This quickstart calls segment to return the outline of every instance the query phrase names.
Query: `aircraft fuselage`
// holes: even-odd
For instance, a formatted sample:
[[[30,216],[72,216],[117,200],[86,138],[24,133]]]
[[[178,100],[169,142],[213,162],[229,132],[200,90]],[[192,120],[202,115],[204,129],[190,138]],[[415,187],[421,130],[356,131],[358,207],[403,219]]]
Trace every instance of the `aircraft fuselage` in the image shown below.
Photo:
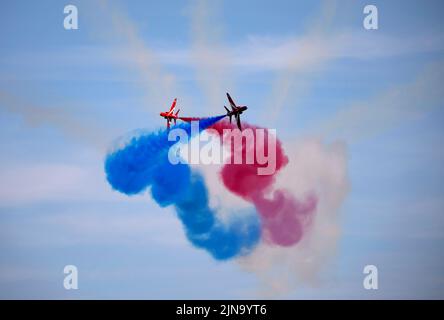
[[[226,114],[229,116],[232,116],[237,114],[241,114],[249,108],[246,106],[239,106],[234,110],[230,111]]]

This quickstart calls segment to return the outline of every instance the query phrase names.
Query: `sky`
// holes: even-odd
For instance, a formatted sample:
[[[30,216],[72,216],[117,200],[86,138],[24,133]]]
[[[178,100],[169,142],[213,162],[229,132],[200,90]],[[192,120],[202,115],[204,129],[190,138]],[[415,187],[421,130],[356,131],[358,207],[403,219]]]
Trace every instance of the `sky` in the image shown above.
[[[0,30],[0,299],[250,299],[259,298],[294,299],[444,299],[444,178],[443,119],[444,31],[441,13],[444,8],[442,1],[237,1],[45,1],[32,2],[19,0],[2,4]],[[129,197],[112,190],[106,180],[102,162],[116,139],[136,129],[158,130],[166,125],[158,115],[176,98],[184,115],[210,116],[222,114],[227,90],[238,103],[250,106],[242,120],[275,130],[291,160],[289,166],[280,173],[279,184],[301,193],[312,187],[321,193],[322,202],[312,234],[298,248],[280,251],[262,246],[254,256],[236,261],[216,261],[204,251],[194,248],[188,241],[172,207],[160,208],[147,194]],[[211,190],[228,206],[241,207],[246,205],[220,191],[212,168],[203,168]],[[79,290],[65,290],[63,266],[76,265],[79,272]],[[63,9],[68,3],[78,7],[78,30],[65,30]],[[372,4],[378,8],[378,30],[366,30],[363,26],[365,5]],[[378,267],[378,290],[365,290],[363,269],[367,264]]]

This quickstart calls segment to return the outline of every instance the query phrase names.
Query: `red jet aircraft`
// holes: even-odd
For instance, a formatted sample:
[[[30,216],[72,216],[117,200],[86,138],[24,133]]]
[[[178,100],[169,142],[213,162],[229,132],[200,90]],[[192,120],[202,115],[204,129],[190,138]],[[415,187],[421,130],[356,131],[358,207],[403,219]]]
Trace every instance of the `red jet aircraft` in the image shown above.
[[[227,116],[229,116],[230,122],[231,124],[232,116],[235,116],[237,125],[240,131],[241,129],[242,131],[241,127],[240,116],[243,112],[244,111],[248,109],[247,106],[237,106],[234,102],[229,93],[226,93],[227,95],[228,100],[231,106],[231,112],[225,105],[224,108],[225,108],[227,112]]]
[[[168,112],[161,112],[159,115],[167,120],[167,128],[170,128],[170,122],[174,120],[174,124],[176,124],[176,120],[180,118],[177,117],[180,110],[179,108],[175,114],[174,115],[174,110],[176,106],[177,100],[177,98],[175,98]]]

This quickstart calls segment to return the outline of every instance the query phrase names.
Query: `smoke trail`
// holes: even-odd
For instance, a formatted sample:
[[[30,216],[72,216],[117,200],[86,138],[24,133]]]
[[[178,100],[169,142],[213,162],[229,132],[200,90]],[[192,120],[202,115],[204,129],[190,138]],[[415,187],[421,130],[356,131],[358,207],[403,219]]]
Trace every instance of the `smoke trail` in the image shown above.
[[[207,250],[214,258],[222,260],[231,258],[249,253],[259,241],[261,233],[260,222],[256,214],[236,216],[223,223],[218,219],[213,209],[209,207],[207,188],[200,173],[192,170],[188,164],[171,164],[168,160],[168,149],[176,143],[169,140],[167,131],[163,130],[156,133],[150,133],[133,137],[125,147],[109,154],[105,161],[105,170],[108,181],[114,189],[128,195],[138,194],[151,187],[150,191],[154,200],[162,207],[173,205],[179,218],[183,224],[188,239],[197,247]],[[223,118],[224,116],[202,119],[199,123],[199,132]],[[176,125],[191,134],[190,123]]]
[[[89,12],[91,22],[100,21],[93,30],[93,36],[106,37],[107,40],[111,39],[118,42],[118,45],[124,45],[125,51],[119,51],[119,55],[124,53],[124,56],[117,56],[126,60],[132,62],[126,66],[139,77],[141,81],[134,81],[135,84],[143,86],[145,94],[146,105],[161,105],[164,101],[170,97],[172,92],[178,92],[176,79],[173,74],[168,73],[162,66],[158,57],[152,49],[145,41],[145,37],[141,35],[136,24],[129,15],[128,11],[114,1],[101,0],[95,3],[96,5],[88,10],[83,10]]]
[[[276,177],[275,188],[283,188],[298,196],[305,194],[309,190],[314,192],[317,197],[316,212],[309,227],[298,245],[289,247],[271,246],[262,244],[258,245],[252,253],[237,260],[245,271],[256,274],[260,281],[261,287],[258,293],[264,298],[275,298],[282,295],[291,293],[303,286],[319,287],[324,281],[323,272],[329,270],[331,262],[336,255],[341,234],[340,214],[342,206],[350,188],[347,172],[347,158],[346,145],[342,142],[324,143],[321,139],[313,137],[305,137],[301,139],[294,138],[282,142],[290,161],[280,172]]]
[[[276,169],[274,174],[270,175],[257,175],[257,169],[262,165],[258,163],[256,156],[258,152],[262,154],[268,154],[269,150],[267,141],[268,131],[265,130],[265,139],[261,141],[257,139],[256,130],[260,128],[255,126],[243,123],[244,129],[253,129],[255,154],[254,160],[252,164],[243,163],[235,165],[234,160],[236,153],[246,159],[247,144],[245,140],[242,140],[242,148],[234,148],[231,143],[231,161],[225,164],[220,172],[223,183],[229,190],[246,200],[254,204],[261,218],[263,238],[267,243],[282,246],[290,246],[294,245],[300,241],[304,233],[305,228],[310,224],[311,218],[317,206],[317,197],[313,194],[308,195],[304,201],[297,200],[291,193],[284,189],[272,189],[275,181],[275,176],[289,161],[284,152],[280,141],[276,140]],[[213,125],[211,128],[216,130],[223,138],[223,143],[230,143],[230,137],[224,136],[223,129],[233,129],[236,127],[227,121],[222,121]]]
[[[269,98],[265,99],[264,106],[273,105],[273,113],[263,111],[261,117],[270,124],[275,123],[279,118],[284,105],[292,98],[292,108],[296,109],[302,95],[311,89],[313,78],[312,71],[322,69],[330,60],[334,58],[334,53],[336,49],[328,46],[329,41],[327,41],[331,36],[330,32],[335,21],[336,9],[338,5],[336,0],[322,0],[320,7],[320,11],[313,21],[311,21],[306,34],[298,40],[299,45],[296,54],[291,55],[284,61],[285,67],[278,73],[276,78],[273,82],[272,91]],[[267,110],[266,107],[261,110]]]
[[[13,95],[7,92],[0,90],[0,111],[19,115],[23,120],[25,125],[31,127],[50,126],[56,129],[63,135],[68,138],[74,139],[78,141],[87,143],[90,146],[99,150],[101,153],[106,145],[107,136],[105,128],[95,122],[93,123],[88,119],[82,118],[78,116],[78,112],[71,112],[70,109],[57,107],[55,103],[51,105],[43,105],[37,104],[33,101],[29,101],[18,96]]]
[[[221,6],[222,2],[214,1],[197,0],[191,2],[188,11],[190,22],[192,47],[190,52],[192,61],[195,67],[196,73],[196,78],[203,91],[206,96],[208,107],[213,110],[219,105],[220,97],[225,91],[227,87],[233,87],[233,81],[230,77],[231,73],[227,70],[230,60],[227,51],[222,45],[221,39],[221,35],[223,17],[220,14],[223,8]]]

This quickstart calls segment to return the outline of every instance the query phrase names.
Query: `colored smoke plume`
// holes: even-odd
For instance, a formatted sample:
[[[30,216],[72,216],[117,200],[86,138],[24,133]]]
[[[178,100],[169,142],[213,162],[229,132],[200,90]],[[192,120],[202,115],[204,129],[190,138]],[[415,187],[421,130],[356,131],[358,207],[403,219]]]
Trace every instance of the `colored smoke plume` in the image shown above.
[[[250,252],[259,241],[261,234],[260,220],[254,212],[240,216],[235,215],[228,221],[223,222],[218,219],[216,213],[209,205],[207,188],[202,176],[198,171],[193,171],[189,165],[185,164],[172,165],[168,160],[168,149],[176,143],[168,140],[168,131],[162,130],[156,133],[148,133],[133,137],[126,145],[108,154],[105,163],[105,170],[108,181],[114,189],[128,195],[132,195],[142,193],[150,187],[151,196],[162,207],[173,205],[184,227],[186,235],[190,242],[197,247],[207,250],[214,258],[222,260],[244,255]],[[225,116],[200,119],[199,126],[200,131],[212,125]],[[189,122],[175,126],[186,130],[190,135],[191,131]]]
[[[306,228],[310,225],[311,218],[316,209],[317,199],[314,194],[310,194],[302,201],[295,198],[293,194],[286,190],[274,188],[275,176],[289,161],[283,150],[281,142],[276,139],[276,169],[273,175],[257,175],[257,168],[264,165],[259,164],[256,157],[257,153],[266,154],[273,151],[268,149],[267,139],[269,132],[265,130],[264,140],[258,139],[256,129],[260,128],[243,122],[243,129],[252,129],[254,137],[254,160],[252,164],[243,163],[235,165],[234,160],[236,153],[241,153],[242,159],[246,159],[246,155],[248,146],[245,139],[242,140],[242,148],[235,147],[229,142],[230,137],[224,134],[224,129],[234,129],[236,126],[225,120],[214,124],[210,128],[217,131],[222,138],[224,144],[229,144],[231,148],[230,161],[223,166],[220,176],[225,186],[232,192],[246,200],[253,203],[261,219],[263,240],[267,243],[286,247],[294,245],[300,241]]]

